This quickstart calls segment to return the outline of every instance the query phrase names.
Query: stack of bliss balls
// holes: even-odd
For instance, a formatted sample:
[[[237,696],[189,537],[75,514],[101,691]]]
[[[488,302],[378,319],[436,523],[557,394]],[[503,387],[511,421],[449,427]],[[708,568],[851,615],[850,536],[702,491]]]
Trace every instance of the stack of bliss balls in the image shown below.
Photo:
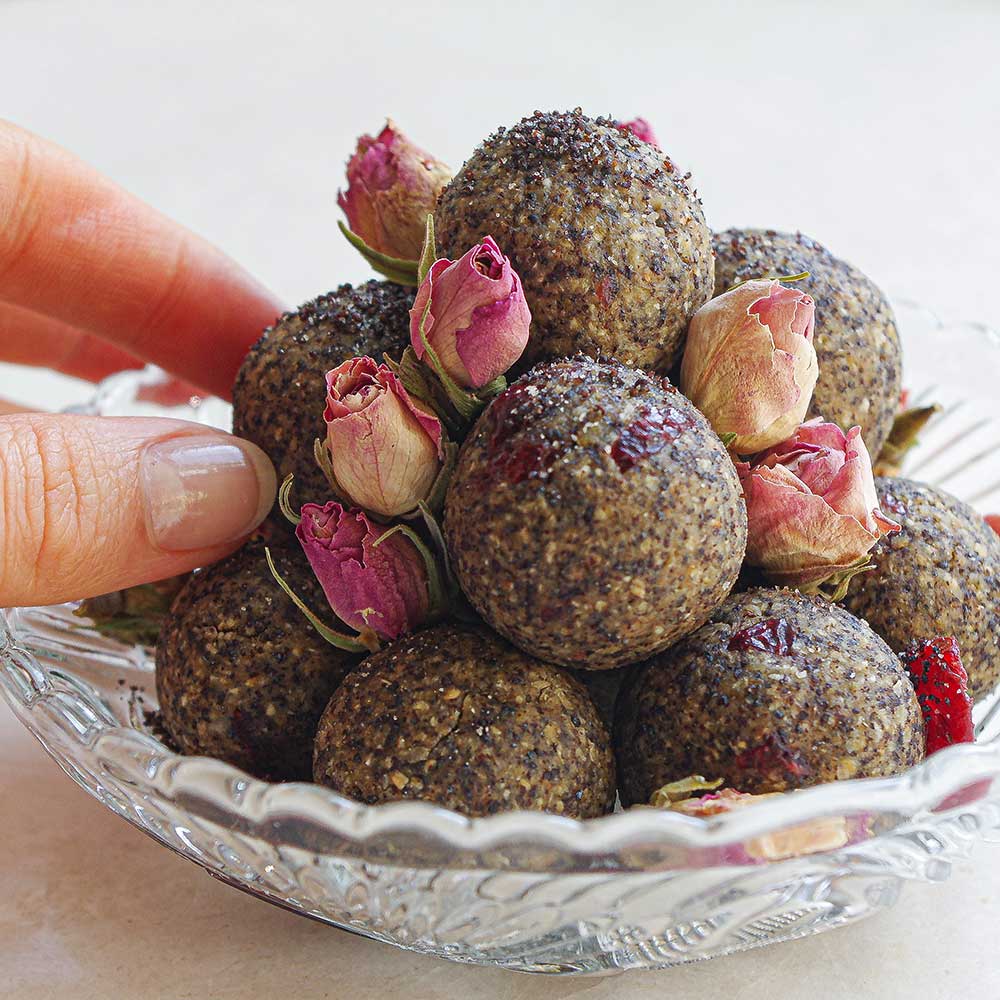
[[[947,744],[971,740],[970,702],[1000,681],[1000,538],[973,509],[930,487],[873,472],[900,411],[902,354],[891,307],[868,278],[807,237],[764,230],[709,231],[690,177],[662,150],[647,123],[590,118],[578,111],[536,114],[489,136],[455,175],[392,125],[359,141],[341,198],[345,234],[383,278],[337,288],[281,318],[248,353],[234,388],[234,430],[268,452],[284,485],[266,527],[230,558],[194,574],[176,598],[157,645],[157,684],[165,733],[181,753],[213,755],[268,780],[314,780],[365,804],[420,798],[474,816],[527,808],[587,819],[623,806],[655,804],[702,816],[819,782],[895,774]]]

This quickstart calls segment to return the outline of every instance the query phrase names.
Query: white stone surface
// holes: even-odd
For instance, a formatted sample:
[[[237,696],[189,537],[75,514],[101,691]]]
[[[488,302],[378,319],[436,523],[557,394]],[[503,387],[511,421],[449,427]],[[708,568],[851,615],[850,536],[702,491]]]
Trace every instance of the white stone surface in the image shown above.
[[[987,1],[813,4],[761,0],[756,4],[513,0],[503,5],[442,2],[150,2],[0,0],[0,114],[65,144],[151,202],[222,245],[292,303],[365,272],[336,230],[335,190],[355,136],[390,114],[418,141],[456,165],[485,133],[534,109],[580,105],[590,112],[650,117],[668,153],[693,173],[712,226],[755,225],[802,229],[865,269],[893,295],[921,300],[948,317],[1000,322],[997,163],[1000,158],[1000,5]],[[995,943],[1000,931],[1000,852],[985,848],[945,886],[912,888],[896,909],[857,926],[784,946],[680,970],[607,980],[542,981],[419,958],[324,928],[239,895],[158,847],[75,789],[0,707],[0,824],[6,844],[0,874],[0,996],[18,998],[404,997],[605,997],[932,998],[1000,995]],[[0,368],[0,394],[50,408],[84,397],[86,387],[61,378]]]

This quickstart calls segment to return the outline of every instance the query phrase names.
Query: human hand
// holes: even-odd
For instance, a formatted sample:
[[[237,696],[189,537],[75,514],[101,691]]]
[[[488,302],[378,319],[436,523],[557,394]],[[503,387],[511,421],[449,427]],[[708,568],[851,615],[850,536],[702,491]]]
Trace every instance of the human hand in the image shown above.
[[[92,380],[151,361],[187,382],[226,398],[245,351],[282,309],[276,299],[218,250],[150,208],[66,152],[0,120],[0,361],[38,365]],[[86,597],[173,575],[213,562],[235,548],[265,517],[275,498],[275,473],[258,447],[217,430],[178,420],[147,418],[104,418],[19,412],[0,400],[0,606],[45,604]]]

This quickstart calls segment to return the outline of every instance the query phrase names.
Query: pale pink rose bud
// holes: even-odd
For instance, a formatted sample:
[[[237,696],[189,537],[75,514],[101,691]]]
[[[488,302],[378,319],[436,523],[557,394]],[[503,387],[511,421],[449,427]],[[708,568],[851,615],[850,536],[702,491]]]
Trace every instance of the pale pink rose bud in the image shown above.
[[[458,261],[438,260],[433,264],[419,288],[411,312],[411,342],[418,359],[425,356],[424,337],[446,373],[463,388],[480,388],[507,371],[521,356],[527,344],[531,317],[518,275],[492,238],[487,236],[484,241],[470,250]],[[431,309],[425,317],[428,300]],[[420,330],[423,321],[423,338]]]
[[[444,451],[442,427],[438,418],[417,404],[409,395],[397,376],[387,366],[367,357],[355,357],[326,374],[327,398],[324,416],[327,426],[326,441],[334,475],[340,487],[354,505],[382,516],[393,517],[412,511],[428,495],[441,469]]]
[[[727,860],[734,864],[765,860],[776,861],[841,848],[858,839],[866,839],[867,831],[867,818],[858,819],[837,816],[822,818],[786,828],[746,841],[744,845],[745,858],[738,857],[741,848],[727,848],[733,853]],[[721,791],[675,803],[670,808],[674,811],[702,819],[709,819],[775,798],[782,797],[783,793],[750,794],[723,787]]]
[[[375,524],[360,510],[345,510],[339,503],[329,502],[324,506],[304,504],[296,535],[333,611],[342,621],[360,633],[367,627],[383,640],[393,640],[416,629],[429,618],[431,611],[430,594],[426,563],[414,544],[401,534],[394,534],[376,547],[375,542],[390,529]]]
[[[700,408],[720,436],[736,435],[730,446],[738,454],[751,455],[786,439],[805,418],[818,378],[818,363],[814,343],[814,304],[808,294],[767,279],[747,282],[709,301],[695,313],[690,324],[680,377],[681,390]]]
[[[747,504],[749,527],[747,562],[762,569],[777,584],[807,589],[833,580],[841,580],[861,563],[883,535],[900,530],[900,526],[882,513],[875,486],[871,459],[858,426],[845,433],[835,425],[818,418],[802,425],[790,439],[760,457],[755,465],[740,463],[738,468]]]
[[[433,213],[438,196],[453,174],[448,167],[409,141],[389,120],[377,137],[364,135],[359,138],[356,151],[347,164],[347,192],[338,192],[338,203],[347,217],[349,228],[371,248],[386,255],[407,260],[419,259],[424,240],[427,214]]]
[[[659,149],[660,146],[653,129],[650,123],[642,117],[638,117],[628,122],[619,122],[617,127],[622,131],[631,133],[641,140]]]

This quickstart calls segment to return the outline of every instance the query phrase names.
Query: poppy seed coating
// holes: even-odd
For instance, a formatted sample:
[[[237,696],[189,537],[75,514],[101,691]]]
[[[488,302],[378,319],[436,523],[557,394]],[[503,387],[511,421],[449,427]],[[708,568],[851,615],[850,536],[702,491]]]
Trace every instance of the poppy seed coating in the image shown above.
[[[435,218],[438,238],[445,255],[455,260],[488,235],[495,239],[519,275],[532,315],[531,335],[523,359],[525,366],[539,359],[568,356],[579,351],[641,367],[665,370],[677,360],[690,316],[713,294],[712,240],[698,199],[672,161],[655,147],[623,131],[608,119],[592,119],[577,112],[535,114],[508,129],[500,128],[477,149],[440,196]]]
[[[819,363],[819,376],[809,416],[820,416],[846,430],[858,424],[873,459],[879,455],[893,424],[902,391],[902,353],[893,310],[882,292],[860,270],[832,255],[825,247],[800,233],[790,234],[758,229],[732,229],[715,235],[715,295],[722,294],[738,281],[768,276],[793,275],[807,270],[810,276],[795,285],[815,300],[815,346]]]
[[[748,520],[735,468],[722,442],[699,411],[664,378],[614,363],[599,363],[583,356],[539,365],[493,401],[465,440],[446,498],[444,531],[453,568],[469,601],[492,627],[534,657],[572,667],[603,669],[640,661],[697,628],[732,590],[745,552]]]
[[[923,723],[915,692],[900,661],[868,625],[827,601],[786,590],[757,589],[733,596],[712,615],[710,622],[676,646],[636,669],[621,693],[616,710],[615,741],[623,805],[647,803],[656,789],[694,774],[725,781],[725,786],[748,793],[779,792],[832,780],[892,775],[918,763],[925,756]]]
[[[353,356],[366,355],[381,363],[385,352],[397,359],[409,341],[409,311],[413,292],[393,283],[372,280],[356,287],[346,284],[286,314],[257,341],[245,359],[233,387],[233,433],[260,446],[275,465],[280,483],[289,473],[296,476],[294,496],[301,501],[323,502],[329,494],[328,485],[314,458],[314,440],[325,437],[325,373]]]
[[[877,479],[876,483],[884,512],[902,526],[902,531],[885,536],[872,553],[877,570],[855,578],[843,605],[865,620],[898,652],[902,652],[913,642],[952,636],[958,641],[963,664],[968,674],[970,694],[976,699],[988,693],[1000,679],[1000,538],[975,509],[942,491],[906,479]]]
[[[443,625],[409,636],[363,661],[331,698],[320,723],[315,743],[314,780],[359,801],[372,804],[402,799],[423,799],[472,816],[483,816],[514,809],[542,810],[580,819],[609,813],[615,796],[615,773],[610,738],[583,686],[566,672],[527,657],[485,629]]]
[[[273,579],[266,564],[263,544],[254,540],[223,561],[195,574],[179,593],[156,650],[156,683],[164,727],[182,754],[215,756],[262,778],[273,780],[308,780],[311,773],[311,750],[316,724],[331,694],[358,658],[334,648],[321,639]],[[327,605],[322,591],[297,545],[270,549],[280,572],[306,604],[319,612]]]

